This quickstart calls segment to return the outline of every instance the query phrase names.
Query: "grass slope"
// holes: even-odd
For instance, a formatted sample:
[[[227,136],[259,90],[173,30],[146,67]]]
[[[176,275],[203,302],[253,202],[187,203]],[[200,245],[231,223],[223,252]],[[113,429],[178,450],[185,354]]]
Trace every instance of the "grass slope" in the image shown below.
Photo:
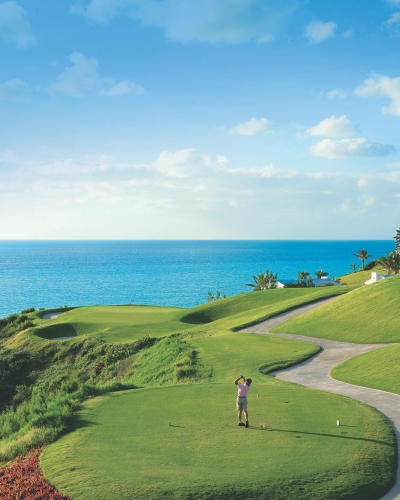
[[[395,344],[378,350],[355,357],[335,367],[332,372],[332,376],[337,379],[346,382],[358,385],[400,394],[400,366],[399,362],[400,356],[400,344]]]
[[[79,307],[61,314],[56,320],[38,320],[39,325],[34,330],[36,336],[46,340],[62,337],[89,336],[95,336],[107,342],[132,342],[145,336],[158,337],[184,331],[209,331],[224,327],[228,328],[255,323],[270,316],[305,303],[312,302],[327,297],[348,292],[352,288],[344,286],[304,289],[277,289],[248,293],[206,304],[190,309],[148,306],[103,306]],[[232,320],[224,324],[216,321],[227,319]],[[204,328],[203,324],[209,324],[210,328]]]
[[[108,395],[85,403],[75,423],[75,432],[66,435],[45,450],[41,462],[45,477],[60,490],[76,500],[104,499],[216,499],[315,499],[319,498],[352,499],[377,499],[386,491],[396,457],[395,438],[388,422],[378,413],[354,400],[273,380],[272,385],[255,386],[251,401],[252,428],[237,428],[234,405],[236,389],[232,384],[207,384],[138,390]],[[345,426],[337,427],[335,418],[339,415]]]
[[[146,335],[153,337],[159,337],[182,329],[183,325],[180,319],[184,310],[180,308],[148,306],[93,306],[89,307],[80,307],[64,313],[55,320],[42,320],[42,326],[35,328],[35,334],[41,338],[48,339],[59,337],[78,336],[82,335],[95,336],[107,342],[130,342],[138,339]]]
[[[391,343],[400,342],[400,317],[398,313],[398,306],[400,299],[400,277],[386,279],[377,283],[359,288],[333,301],[305,314],[287,321],[272,329],[271,332],[288,333],[303,335],[347,342],[362,343]]]

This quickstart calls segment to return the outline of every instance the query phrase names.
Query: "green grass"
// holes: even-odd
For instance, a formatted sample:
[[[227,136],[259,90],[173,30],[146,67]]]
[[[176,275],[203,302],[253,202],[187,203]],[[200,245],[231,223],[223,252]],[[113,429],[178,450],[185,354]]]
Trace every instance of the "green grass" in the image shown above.
[[[377,499],[387,490],[396,458],[396,446],[392,429],[384,417],[367,406],[350,399],[273,380],[269,384],[254,386],[250,401],[251,429],[237,428],[234,408],[236,389],[233,384],[206,384],[137,390],[107,395],[85,403],[75,422],[75,430],[47,448],[41,458],[41,464],[46,478],[60,490],[75,499],[183,499],[311,499],[323,498],[342,499]],[[344,426],[336,427],[337,416]]]
[[[255,384],[264,383],[271,380],[263,375],[280,367],[292,365],[310,357],[319,351],[319,347],[309,343],[294,341],[265,335],[223,332],[210,337],[194,338],[191,343],[198,353],[200,362],[212,370],[211,381],[221,383],[231,382],[241,374],[252,378]]]
[[[399,362],[400,356],[400,344],[395,344],[378,350],[355,357],[335,367],[331,375],[336,379],[353,384],[400,394],[400,366]]]
[[[184,310],[180,308],[168,307],[144,306],[92,306],[76,308],[63,314],[54,320],[42,320],[42,326],[35,328],[35,334],[41,338],[48,339],[59,337],[84,335],[97,337],[107,342],[130,342],[138,339],[146,335],[153,337],[158,337],[173,333],[178,330],[182,330],[184,326],[180,320]]]
[[[341,282],[351,286],[360,286],[364,285],[365,281],[370,280],[372,272],[379,272],[382,274],[386,274],[386,271],[381,268],[383,267],[377,265],[372,268],[364,271],[360,270],[356,272],[354,272],[341,276]]]
[[[305,289],[279,289],[248,293],[206,304],[190,309],[167,307],[145,306],[101,306],[81,307],[70,310],[53,320],[40,320],[40,324],[35,328],[34,332],[37,337],[47,340],[62,337],[72,337],[84,335],[97,337],[107,342],[131,342],[148,335],[152,337],[160,337],[177,332],[190,331],[197,332],[225,328],[232,328],[254,323],[278,313],[298,306],[302,304],[315,301],[327,297],[348,292],[351,288],[346,286]],[[202,325],[208,324],[211,329]],[[48,311],[42,311],[42,316]]]
[[[7,349],[27,349],[48,366],[38,379],[44,389],[48,386],[57,398],[62,387],[98,379],[104,382],[143,387],[135,390],[109,394],[86,401],[71,424],[73,430],[46,448],[41,461],[45,475],[57,488],[76,499],[208,499],[318,499],[322,498],[358,500],[380,498],[392,485],[396,468],[396,444],[392,429],[387,419],[371,408],[347,398],[301,387],[264,376],[269,371],[300,362],[316,353],[319,347],[298,341],[263,335],[240,333],[239,329],[304,304],[351,291],[354,287],[343,286],[323,288],[271,290],[245,294],[189,309],[137,306],[87,307],[70,310],[55,320],[41,320],[41,325],[12,337],[4,344]],[[254,379],[249,398],[251,429],[237,428],[235,404],[236,389],[232,382],[241,373]],[[19,433],[20,447],[37,439],[28,433],[39,431],[33,427],[27,434]],[[71,336],[77,337],[70,341],[48,342],[55,337]],[[337,417],[343,422],[341,427],[336,426]]]
[[[348,294],[307,313],[287,321],[272,329],[271,333],[290,333],[347,342],[362,343],[391,343],[400,342],[400,316],[398,312],[398,306],[400,299],[400,277],[394,277],[354,290]]]

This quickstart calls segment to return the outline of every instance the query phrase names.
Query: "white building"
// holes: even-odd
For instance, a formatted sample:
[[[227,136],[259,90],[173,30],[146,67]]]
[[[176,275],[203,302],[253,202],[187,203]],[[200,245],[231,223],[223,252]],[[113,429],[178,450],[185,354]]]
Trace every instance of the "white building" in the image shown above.
[[[388,278],[396,276],[395,274],[382,274],[378,272],[371,272],[371,278],[363,283],[367,285],[368,285],[382,280]]]
[[[329,277],[321,277],[323,278],[312,279],[313,286],[317,287],[325,285],[340,286],[340,284],[333,280],[328,278]],[[285,285],[289,283],[295,283],[299,280],[295,279],[290,280],[288,279],[284,279],[280,280],[277,280],[275,287],[276,288],[284,288]]]

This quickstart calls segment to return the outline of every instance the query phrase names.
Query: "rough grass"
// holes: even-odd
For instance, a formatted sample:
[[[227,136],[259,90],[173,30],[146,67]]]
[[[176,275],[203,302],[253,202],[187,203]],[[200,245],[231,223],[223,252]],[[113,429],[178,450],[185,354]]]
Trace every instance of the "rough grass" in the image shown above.
[[[378,350],[355,357],[335,367],[331,375],[336,379],[353,384],[400,394],[400,344],[395,344]]]
[[[270,384],[255,386],[251,398],[251,428],[237,428],[234,405],[236,389],[233,384],[203,384],[139,390],[109,395],[85,403],[75,422],[75,431],[63,437],[45,450],[41,462],[45,477],[62,492],[77,500],[104,499],[214,499],[313,499],[322,498],[364,500],[380,498],[389,486],[396,457],[396,446],[393,432],[387,420],[369,407],[350,399],[273,380]],[[336,427],[336,419],[339,414],[344,426]]]
[[[290,333],[347,342],[362,343],[394,343],[400,341],[400,316],[398,312],[400,297],[400,277],[394,277],[354,290],[348,294],[305,314],[282,323],[270,331],[274,333]]]

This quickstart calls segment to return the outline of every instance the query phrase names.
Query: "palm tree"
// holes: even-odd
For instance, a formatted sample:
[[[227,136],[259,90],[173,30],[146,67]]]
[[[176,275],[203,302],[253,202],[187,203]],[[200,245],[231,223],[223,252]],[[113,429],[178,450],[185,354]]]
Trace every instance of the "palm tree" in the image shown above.
[[[254,280],[255,284],[250,283],[245,285],[248,286],[252,287],[254,292],[255,291],[264,290],[274,288],[277,280],[277,276],[275,273],[275,275],[267,269],[265,273],[258,274],[257,276],[252,276],[253,280]]]
[[[398,274],[400,271],[400,252],[399,254],[396,250],[390,253],[387,252],[387,253],[385,257],[381,257],[377,259],[377,263],[381,265],[383,269],[384,269],[390,274]]]
[[[315,272],[315,276],[320,279],[323,277],[327,277],[329,274],[329,273],[322,270],[318,270],[320,271]]]
[[[364,261],[372,257],[373,256],[367,253],[369,252],[365,249],[359,249],[356,254],[353,255],[362,261],[362,269],[364,272]]]
[[[303,271],[299,271],[298,274],[298,282],[302,283],[311,275],[305,270]]]
[[[400,227],[397,231],[396,229],[396,235],[394,237],[396,245],[396,249],[399,253],[400,251]]]
[[[353,263],[352,265],[351,263],[350,270],[352,270],[354,272],[356,272],[359,266],[358,264]]]

